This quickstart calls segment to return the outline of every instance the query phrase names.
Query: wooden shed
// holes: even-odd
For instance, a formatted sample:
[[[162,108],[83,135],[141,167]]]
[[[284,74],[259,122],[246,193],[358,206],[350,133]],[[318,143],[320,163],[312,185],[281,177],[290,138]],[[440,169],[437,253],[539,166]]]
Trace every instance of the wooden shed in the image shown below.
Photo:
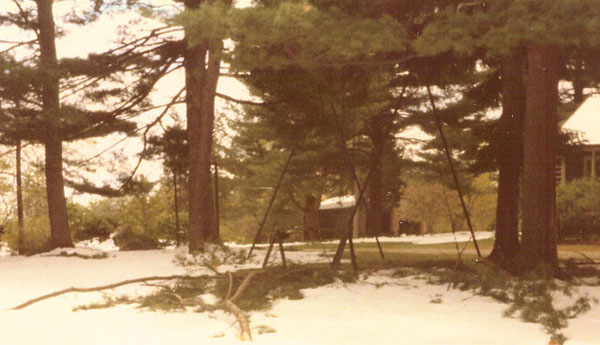
[[[348,220],[351,215],[356,202],[355,197],[351,195],[336,197],[328,199],[322,201],[319,208],[319,223],[321,235],[321,239],[335,239],[339,238],[348,225]],[[360,237],[366,235],[366,209],[362,204],[358,209],[352,221],[353,233],[353,237]]]

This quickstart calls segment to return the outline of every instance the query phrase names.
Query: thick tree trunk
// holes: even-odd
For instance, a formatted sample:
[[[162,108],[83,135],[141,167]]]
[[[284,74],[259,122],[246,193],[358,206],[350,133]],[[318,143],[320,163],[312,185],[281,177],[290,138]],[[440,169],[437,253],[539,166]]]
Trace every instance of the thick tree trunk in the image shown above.
[[[521,250],[521,264],[526,270],[546,265],[555,268],[557,264],[557,225],[555,207],[555,161],[557,133],[557,109],[558,95],[557,90],[559,62],[558,48],[550,45],[533,45],[528,46],[528,70],[526,115],[524,123],[524,133],[523,150],[524,154],[523,187],[523,224]]]
[[[368,189],[368,196],[367,231],[367,236],[375,236],[380,234],[383,229],[383,219],[384,215],[383,202],[383,172],[381,154],[377,154],[378,149],[383,150],[382,146],[385,136],[384,119],[380,116],[376,116],[371,119],[371,131],[370,136],[373,148],[371,152],[370,163],[374,168]]]
[[[57,72],[57,62],[55,40],[55,27],[52,8],[52,0],[37,0],[40,41],[40,72],[42,87],[43,115],[47,130],[44,141],[45,147],[45,162],[46,184],[49,213],[51,236],[47,249],[52,249],[58,247],[72,247],[73,245],[70,234],[64,190],[64,186],[62,162],[62,138],[60,124],[59,83]]]
[[[499,123],[499,150],[498,154],[499,174],[496,220],[496,233],[494,245],[490,258],[501,263],[516,258],[520,248],[518,231],[519,217],[519,199],[520,183],[519,178],[522,165],[522,124],[525,112],[526,95],[523,80],[523,65],[524,51],[519,50],[510,55],[503,58],[501,69],[502,87],[502,113]]]
[[[25,255],[24,240],[24,222],[23,199],[22,180],[21,157],[21,140],[17,140],[16,145],[16,187],[17,205],[18,227],[18,250],[20,255]]]
[[[220,52],[223,44],[218,41],[207,41],[201,45],[187,49],[184,58],[184,65],[186,77],[187,134],[188,138],[189,180],[188,190],[189,214],[189,251],[204,251],[204,241],[217,243],[220,239],[215,224],[214,200],[211,185],[211,161],[214,120],[214,101],[220,70]]]

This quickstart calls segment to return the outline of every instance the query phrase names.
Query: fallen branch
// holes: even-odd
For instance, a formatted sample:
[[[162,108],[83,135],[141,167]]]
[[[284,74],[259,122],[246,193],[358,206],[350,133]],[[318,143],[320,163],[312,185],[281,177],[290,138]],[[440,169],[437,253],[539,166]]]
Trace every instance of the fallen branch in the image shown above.
[[[225,299],[229,299],[231,296],[233,285],[233,277],[231,273],[231,272],[228,271],[227,273],[229,280],[229,284],[227,293]]]
[[[254,277],[257,273],[258,272],[251,272],[244,280],[238,288],[235,293],[230,299],[231,301],[235,301],[239,299],[243,293],[247,288],[249,286],[250,282]]]
[[[123,281],[107,285],[85,288],[72,287],[37,297],[29,300],[15,307],[11,308],[11,310],[19,310],[41,301],[68,293],[77,292],[83,293],[86,292],[95,292],[104,290],[111,289],[125,285],[137,283],[142,283],[150,281],[163,280],[186,279],[192,279],[197,277],[192,276],[182,275],[174,275],[170,276],[158,276],[146,277],[128,280]]]
[[[218,308],[228,311],[233,314],[236,318],[240,326],[241,330],[240,339],[244,341],[252,341],[251,331],[250,330],[248,317],[245,314],[234,302],[228,299],[217,304]]]
[[[179,295],[171,291],[166,294],[175,300],[183,306],[188,306],[198,304],[208,310],[221,309],[229,312],[235,316],[241,330],[240,339],[246,341],[251,341],[252,337],[248,318],[244,312],[235,303],[241,296],[248,287],[252,279],[258,272],[255,271],[248,274],[230,299],[233,282],[233,278],[231,273],[227,272],[229,279],[229,290],[225,299],[214,305],[206,304],[199,296],[192,300],[186,300]],[[149,281],[183,279],[193,279],[198,277],[186,275],[174,275],[170,276],[155,276],[138,278],[101,286],[84,288],[72,287],[47,294],[31,299],[15,307],[10,310],[20,310],[38,302],[65,294],[75,292],[83,293],[86,292],[96,292],[104,290],[111,289],[125,285],[137,283],[144,283],[148,284]],[[220,275],[222,274],[212,267],[213,271]]]

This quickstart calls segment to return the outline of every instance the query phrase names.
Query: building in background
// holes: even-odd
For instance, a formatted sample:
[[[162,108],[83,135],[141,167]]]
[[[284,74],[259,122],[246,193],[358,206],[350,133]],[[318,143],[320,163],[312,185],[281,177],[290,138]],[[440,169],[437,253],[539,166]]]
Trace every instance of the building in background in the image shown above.
[[[600,96],[590,96],[561,126],[562,131],[568,134],[582,145],[577,145],[575,149],[569,149],[565,150],[557,156],[556,173],[556,179],[557,183],[563,183],[577,178],[586,177],[600,177]]]

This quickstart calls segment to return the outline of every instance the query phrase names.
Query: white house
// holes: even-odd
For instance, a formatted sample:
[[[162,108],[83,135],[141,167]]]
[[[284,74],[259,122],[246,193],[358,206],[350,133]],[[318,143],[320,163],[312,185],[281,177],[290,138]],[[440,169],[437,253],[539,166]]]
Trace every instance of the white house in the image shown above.
[[[589,177],[600,176],[600,96],[591,96],[565,121],[561,127],[563,131],[577,137],[583,144],[582,148],[573,152],[563,154],[558,157],[557,162],[556,177],[557,183],[562,183],[580,177]]]

